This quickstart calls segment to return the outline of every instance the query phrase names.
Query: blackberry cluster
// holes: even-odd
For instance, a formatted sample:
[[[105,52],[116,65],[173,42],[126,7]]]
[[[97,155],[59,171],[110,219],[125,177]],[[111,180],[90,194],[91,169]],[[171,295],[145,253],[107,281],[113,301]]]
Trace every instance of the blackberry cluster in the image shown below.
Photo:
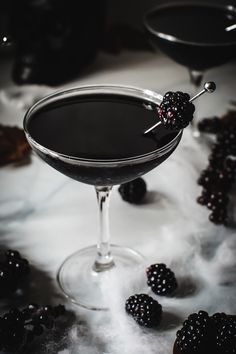
[[[219,324],[218,325],[216,335],[216,344],[217,350],[221,353],[229,354],[233,354],[236,353],[236,318],[234,317],[229,317],[228,315],[228,318],[224,320]]]
[[[165,264],[159,263],[161,264],[155,264],[151,265],[146,269],[147,279],[147,285],[151,287],[152,291],[156,294],[162,296],[167,296],[173,294],[177,287],[177,281],[174,273],[171,269],[167,268]]]
[[[198,123],[198,127],[199,131],[206,133],[216,134],[220,132],[222,127],[222,120],[218,117],[214,116],[216,117],[208,118],[206,118],[202,120]]]
[[[55,307],[47,306],[40,308],[35,304],[30,304],[22,310],[15,308],[12,309],[7,313],[0,317],[0,350],[12,352],[24,352],[24,348],[25,348],[33,341],[35,337],[41,335],[47,329],[53,328],[56,318],[63,315],[65,313],[65,309],[63,305],[59,305]]]
[[[10,293],[15,291],[22,286],[28,277],[30,270],[29,264],[27,260],[21,257],[20,252],[13,250],[8,250],[5,254],[3,259],[0,263],[0,296],[4,296]]]
[[[222,118],[222,119],[215,117],[212,120],[208,118],[199,123],[199,130],[202,132],[211,133],[216,135],[216,142],[213,144],[211,152],[208,159],[209,161],[208,166],[202,172],[198,180],[198,184],[203,187],[201,195],[197,198],[197,202],[202,205],[205,205],[211,212],[209,216],[210,221],[216,224],[222,224],[227,226],[229,222],[228,211],[228,206],[230,201],[229,196],[236,177],[236,111],[231,111]]]
[[[211,323],[210,318],[207,313],[203,311],[199,311],[198,314],[196,313],[190,315],[187,320],[183,323],[183,328],[176,332],[176,344],[177,348],[179,348],[181,353],[187,353],[185,354],[196,353],[202,353],[204,349],[208,348],[210,354],[211,349],[208,345],[209,335],[211,332]]]
[[[125,308],[128,314],[130,314],[139,325],[149,327],[154,327],[158,325],[160,323],[162,315],[162,307],[158,302],[148,295],[146,294],[137,294],[130,296],[126,301]]]
[[[187,93],[185,93],[179,91],[175,92],[168,92],[164,95],[163,100],[158,109],[159,118],[164,126],[168,129],[176,130],[180,130],[188,126],[190,122],[191,122],[193,118],[193,114],[195,110],[195,106],[190,102],[189,103],[190,97]]]
[[[197,313],[192,314],[184,321],[183,326],[176,334],[176,339],[174,347],[174,354],[206,354],[210,353],[221,354],[232,354],[236,353],[236,316],[227,315],[223,313],[217,313],[210,317],[206,311],[200,311]]]
[[[141,203],[144,198],[146,194],[147,188],[146,183],[142,178],[138,178],[128,182],[120,185],[120,186],[118,190],[123,200],[130,203],[134,204],[138,204]]]

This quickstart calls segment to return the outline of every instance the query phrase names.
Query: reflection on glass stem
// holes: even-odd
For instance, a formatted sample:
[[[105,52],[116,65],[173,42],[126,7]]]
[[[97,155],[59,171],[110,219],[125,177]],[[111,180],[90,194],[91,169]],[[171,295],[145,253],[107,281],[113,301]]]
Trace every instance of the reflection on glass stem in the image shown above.
[[[99,239],[97,245],[97,254],[95,262],[93,266],[93,270],[97,272],[101,272],[102,271],[111,269],[114,265],[113,257],[111,256],[110,245],[110,240],[109,217],[109,208],[110,196],[112,188],[111,186],[106,186],[104,187],[95,187],[96,192],[97,196],[99,211],[99,216],[100,232]]]
[[[202,71],[198,71],[191,69],[189,69],[189,71],[190,81],[193,86],[195,91],[196,91],[196,89],[200,87],[202,83],[204,72]]]

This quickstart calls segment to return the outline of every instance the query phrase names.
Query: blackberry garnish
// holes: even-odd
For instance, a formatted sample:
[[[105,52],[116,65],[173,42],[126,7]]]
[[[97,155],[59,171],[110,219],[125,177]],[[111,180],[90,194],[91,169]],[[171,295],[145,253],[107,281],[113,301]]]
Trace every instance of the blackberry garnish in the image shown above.
[[[152,327],[156,326],[160,323],[162,314],[162,306],[155,300],[151,297],[146,294],[137,294],[130,296],[126,301],[125,308],[128,314],[130,314],[139,325],[148,327]]]
[[[128,202],[131,203],[136,204],[141,203],[144,198],[145,195],[147,190],[146,182],[141,178],[137,178],[137,179],[131,181],[120,185],[119,189],[118,190],[123,200]]]
[[[61,304],[53,308],[48,306],[40,308],[38,305],[30,304],[22,310],[14,308],[0,318],[0,350],[8,351],[13,352],[19,352],[23,350],[33,340],[35,336],[39,336],[47,329],[52,329],[55,323],[56,316],[54,314],[59,312],[61,316],[65,313],[65,309]],[[50,311],[48,310],[50,307]]]
[[[227,315],[227,319],[226,319],[220,324],[218,324],[218,326],[216,334],[216,344],[217,350],[221,353],[227,354],[231,354],[236,353],[236,319],[232,317],[228,316]]]
[[[30,270],[29,264],[27,260],[21,257],[20,252],[12,250],[8,250],[5,254],[5,258],[0,262],[0,295],[3,296],[7,295],[9,292],[13,292],[22,286],[24,282],[28,277]]]
[[[188,319],[184,321],[183,326],[181,329],[177,331],[176,336],[176,346],[180,351],[181,353],[188,354],[192,354],[196,353],[197,354],[208,353],[212,352],[213,346],[212,348],[213,337],[211,320],[206,311],[200,311],[197,313],[191,314]]]
[[[167,296],[173,294],[177,287],[177,281],[174,273],[171,269],[167,268],[165,264],[159,263],[161,264],[155,264],[151,265],[146,269],[147,279],[147,283],[151,288],[154,293],[161,296]]]
[[[180,130],[188,126],[190,122],[191,122],[193,118],[193,114],[195,110],[195,106],[190,102],[189,103],[190,97],[187,93],[185,93],[179,91],[175,92],[168,92],[164,95],[163,100],[158,109],[159,118],[164,126],[168,129]]]

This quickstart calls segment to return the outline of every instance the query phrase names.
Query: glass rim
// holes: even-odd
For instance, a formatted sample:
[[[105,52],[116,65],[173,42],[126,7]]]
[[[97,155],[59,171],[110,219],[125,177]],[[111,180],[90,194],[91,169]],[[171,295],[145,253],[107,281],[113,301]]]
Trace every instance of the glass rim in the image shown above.
[[[157,30],[155,30],[149,25],[148,20],[148,16],[154,13],[159,10],[171,7],[172,6],[176,7],[180,7],[186,5],[190,7],[193,6],[223,9],[227,11],[234,12],[236,16],[236,8],[234,5],[220,4],[207,3],[201,2],[176,1],[176,2],[171,1],[164,4],[156,5],[158,6],[153,7],[147,11],[145,13],[143,17],[143,22],[145,27],[150,33],[155,35],[162,39],[169,41],[169,42],[185,44],[189,45],[209,47],[228,46],[236,44],[236,40],[234,41],[214,43],[199,42],[184,40],[179,38],[172,35],[167,34]]]
[[[143,162],[147,162],[157,157],[160,157],[168,153],[173,147],[177,145],[181,137],[183,130],[178,131],[174,138],[165,145],[160,148],[144,154],[125,158],[113,159],[100,159],[82,158],[61,153],[50,149],[37,142],[30,134],[27,128],[27,124],[32,113],[37,109],[61,98],[66,97],[73,97],[78,95],[78,97],[93,91],[97,93],[99,91],[104,93],[126,95],[138,97],[159,105],[163,98],[164,97],[154,91],[133,86],[106,84],[99,85],[85,85],[67,89],[59,90],[44,97],[31,106],[24,115],[23,126],[26,137],[31,147],[45,154],[70,164],[76,165],[95,166],[100,167],[104,166],[111,167],[118,164],[121,166],[133,163],[134,164]]]

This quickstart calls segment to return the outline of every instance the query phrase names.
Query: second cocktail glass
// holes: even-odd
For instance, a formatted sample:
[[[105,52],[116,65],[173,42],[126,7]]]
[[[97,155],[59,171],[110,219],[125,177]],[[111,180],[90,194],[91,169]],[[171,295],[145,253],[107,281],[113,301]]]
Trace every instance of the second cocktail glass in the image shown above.
[[[190,80],[194,90],[193,95],[197,92],[202,82],[203,77],[206,70],[222,65],[234,58],[236,54],[236,9],[233,5],[228,5],[204,2],[184,1],[180,0],[159,5],[147,11],[144,16],[144,26],[147,32],[149,38],[154,47],[161,49],[165,54],[176,62],[184,66],[189,70]],[[199,134],[196,128],[198,111],[196,110],[195,118],[193,122],[193,130],[195,137]]]
[[[130,181],[148,172],[167,159],[177,146],[182,136],[182,131],[169,132],[164,127],[160,127],[147,137],[142,132],[157,120],[157,109],[163,97],[152,91],[130,87],[120,86],[88,86],[68,90],[55,93],[41,100],[27,111],[24,121],[24,127],[27,138],[32,148],[41,159],[60,172],[78,181],[95,186],[99,208],[100,230],[97,245],[85,248],[74,253],[65,260],[58,272],[58,282],[64,294],[74,303],[89,309],[100,310],[107,309],[107,303],[101,295],[100,283],[103,275],[119,268],[136,268],[143,260],[142,256],[134,250],[127,248],[110,244],[109,221],[108,217],[109,201],[112,186]]]

